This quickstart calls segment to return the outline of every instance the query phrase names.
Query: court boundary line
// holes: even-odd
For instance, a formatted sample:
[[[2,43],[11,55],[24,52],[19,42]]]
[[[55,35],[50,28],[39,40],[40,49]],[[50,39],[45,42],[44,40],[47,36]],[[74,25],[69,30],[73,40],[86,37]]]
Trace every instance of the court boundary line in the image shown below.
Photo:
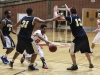
[[[28,69],[26,69],[21,71],[20,71],[12,75],[15,75],[28,71]],[[35,61],[34,65],[35,63],[34,67],[36,67],[38,65]]]

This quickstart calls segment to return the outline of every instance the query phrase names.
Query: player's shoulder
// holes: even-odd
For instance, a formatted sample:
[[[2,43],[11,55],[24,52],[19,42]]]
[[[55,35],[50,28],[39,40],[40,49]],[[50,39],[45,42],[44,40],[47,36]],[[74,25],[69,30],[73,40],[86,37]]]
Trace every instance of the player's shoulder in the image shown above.
[[[6,23],[7,19],[5,18],[3,18],[0,22],[0,23],[4,22],[2,23]]]
[[[37,33],[40,34],[41,32],[41,30],[37,30],[33,33],[35,34]]]
[[[37,30],[34,32],[41,32],[41,30]]]
[[[6,21],[8,19],[4,18],[0,21]]]

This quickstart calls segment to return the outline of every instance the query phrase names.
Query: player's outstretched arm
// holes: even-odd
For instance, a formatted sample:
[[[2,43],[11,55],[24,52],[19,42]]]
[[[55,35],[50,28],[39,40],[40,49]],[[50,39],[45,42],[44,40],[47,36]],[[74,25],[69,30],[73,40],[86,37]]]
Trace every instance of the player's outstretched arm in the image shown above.
[[[59,16],[49,19],[44,20],[37,17],[36,16],[33,22],[34,23],[38,23],[36,22],[42,23],[46,23],[51,22],[55,20],[59,17],[61,16]]]
[[[57,19],[57,21],[66,21],[65,17],[64,17],[63,13],[58,13],[59,9],[58,11],[58,6],[56,4],[54,7],[54,17],[58,17]],[[61,16],[59,17],[57,16]]]
[[[100,32],[100,27],[99,29],[97,28],[98,29],[91,31],[94,32]]]
[[[21,21],[17,22],[13,27],[13,28],[17,28],[21,23]]]
[[[17,28],[21,23],[21,21],[19,21],[19,22],[15,24],[12,28],[12,32],[16,33],[15,30],[16,32]]]
[[[11,33],[12,32],[14,34],[16,34],[15,30],[12,29]]]
[[[66,4],[65,5],[66,9],[69,13],[70,11],[70,10]]]
[[[66,4],[65,3],[66,10],[71,14],[70,10]]]

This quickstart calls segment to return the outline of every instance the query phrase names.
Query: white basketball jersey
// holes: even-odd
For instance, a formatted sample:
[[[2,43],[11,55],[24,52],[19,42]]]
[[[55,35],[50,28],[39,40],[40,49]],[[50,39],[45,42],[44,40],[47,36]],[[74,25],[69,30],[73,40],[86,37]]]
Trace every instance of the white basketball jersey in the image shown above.
[[[37,36],[35,35],[38,34],[46,40],[48,40],[47,36],[44,34],[42,36],[41,31],[42,30],[36,30],[32,36],[33,39],[37,44],[41,42],[42,40]]]

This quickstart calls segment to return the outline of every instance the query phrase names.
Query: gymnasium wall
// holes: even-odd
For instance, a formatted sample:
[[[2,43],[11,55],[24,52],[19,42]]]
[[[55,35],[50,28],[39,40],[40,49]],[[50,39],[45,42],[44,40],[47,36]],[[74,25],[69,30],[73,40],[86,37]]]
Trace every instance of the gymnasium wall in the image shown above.
[[[61,8],[64,3],[65,5],[65,3],[70,7],[74,6],[75,8],[76,6],[78,14],[82,17],[82,8],[99,8],[100,6],[100,1],[98,0],[94,0],[97,2],[92,3],[91,0],[54,0],[48,1],[51,2],[51,5],[49,5],[51,8],[48,9],[48,2],[47,0],[46,1],[42,1],[30,3],[17,5],[14,5],[2,7],[2,13],[6,10],[8,9],[12,11],[12,20],[15,24],[17,21],[17,13],[25,13],[26,9],[26,8],[30,7],[33,8],[34,12],[34,14],[33,15],[41,18],[44,19],[48,18],[48,17],[47,18],[48,14],[50,15],[51,14],[51,17],[49,17],[50,18],[54,17],[53,16],[53,9],[54,5],[57,5]],[[35,28],[36,26],[36,29],[40,27],[36,25],[41,25],[39,24],[40,23],[36,24]],[[3,17],[4,17],[3,13],[2,16]],[[50,12],[50,13],[49,14],[48,11]],[[49,11],[50,10],[51,10],[51,12]],[[50,24],[52,24],[51,22]]]
[[[69,8],[70,7],[76,7],[77,9],[77,11],[80,16],[82,16],[82,8],[100,8],[100,2],[99,4],[100,0],[94,0],[97,2],[92,3],[91,0],[52,0],[52,9],[54,5],[58,5],[60,8],[62,5],[63,4],[67,4]]]
[[[2,8],[0,8],[0,21],[2,18]]]
[[[6,9],[7,10],[11,10],[12,12],[12,18],[11,18],[14,24],[17,22],[17,13],[26,13],[26,9],[29,7],[33,8],[33,12],[34,10],[33,16],[35,16],[39,17],[43,19],[46,19],[47,12],[46,14],[47,11],[46,6],[47,8],[46,3],[46,1],[42,1],[44,2],[37,2],[25,4],[17,5],[13,6],[15,5],[5,7],[4,6],[2,10],[3,14]],[[36,26],[41,24],[39,23],[37,24],[36,24],[35,28],[37,29],[39,27],[41,26]],[[4,13],[3,15],[4,18]]]

